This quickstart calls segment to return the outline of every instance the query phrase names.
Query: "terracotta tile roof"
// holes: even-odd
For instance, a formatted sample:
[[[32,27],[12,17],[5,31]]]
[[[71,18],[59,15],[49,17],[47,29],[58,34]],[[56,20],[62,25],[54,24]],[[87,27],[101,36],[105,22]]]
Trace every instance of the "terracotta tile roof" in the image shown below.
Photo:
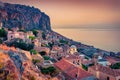
[[[72,55],[69,54],[67,57],[64,57],[68,60],[75,59],[81,59],[81,58],[77,52],[76,54]]]
[[[106,60],[110,61],[109,62],[113,64],[119,62],[120,60],[117,59],[112,57],[106,57]]]
[[[60,60],[59,62],[55,63],[55,66],[58,68],[62,71],[64,71],[62,72],[66,74],[64,75],[68,75],[67,76],[72,78],[73,79],[77,78],[76,77],[76,75],[78,75],[77,79],[79,80],[83,78],[92,76],[94,75],[92,75],[86,71],[82,69],[82,68],[77,66],[73,64],[67,60],[65,59]]]
[[[99,71],[112,76],[115,77],[120,76],[120,71],[115,70],[105,66],[99,65],[98,66],[98,71]],[[89,67],[92,68],[94,70],[95,70],[95,66],[91,66],[93,67]]]
[[[62,60],[56,63],[55,62],[55,66],[57,66],[60,70],[65,71],[67,69],[69,69],[67,68],[73,66],[69,63],[65,61],[67,60],[63,59]]]

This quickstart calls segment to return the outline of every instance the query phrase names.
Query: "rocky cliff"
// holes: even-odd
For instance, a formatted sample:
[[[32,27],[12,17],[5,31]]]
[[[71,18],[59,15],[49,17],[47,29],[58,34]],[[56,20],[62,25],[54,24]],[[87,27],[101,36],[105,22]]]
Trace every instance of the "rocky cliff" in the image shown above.
[[[32,7],[23,5],[15,4],[4,3],[0,2],[0,22],[4,23],[3,24],[3,27],[12,28],[12,27],[16,27],[23,28],[27,30],[36,29],[45,30],[43,31],[50,30],[51,30],[50,21],[49,15],[48,17],[43,11],[42,13],[39,9]]]
[[[0,80],[44,80],[44,75],[42,75],[40,71],[32,62],[32,56],[31,56],[29,51],[25,51],[18,49],[17,49],[13,47],[8,47],[5,45],[0,45]],[[40,56],[39,58],[41,58]]]

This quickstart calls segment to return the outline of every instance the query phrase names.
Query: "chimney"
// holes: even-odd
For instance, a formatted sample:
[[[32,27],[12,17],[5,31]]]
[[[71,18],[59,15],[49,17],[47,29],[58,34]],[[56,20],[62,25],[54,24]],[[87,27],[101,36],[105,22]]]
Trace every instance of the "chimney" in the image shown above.
[[[93,57],[95,68],[96,72],[98,69],[98,53],[95,53]]]

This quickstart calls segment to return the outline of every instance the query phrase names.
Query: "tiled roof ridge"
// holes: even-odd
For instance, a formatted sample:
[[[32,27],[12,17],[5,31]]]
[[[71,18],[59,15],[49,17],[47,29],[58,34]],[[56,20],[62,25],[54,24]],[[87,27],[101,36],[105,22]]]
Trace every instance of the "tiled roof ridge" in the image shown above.
[[[78,79],[80,79],[87,76],[91,76],[93,75],[88,72],[82,69],[82,67],[79,67],[74,64],[70,62],[64,58],[64,59],[61,60],[61,62],[66,63],[67,61],[68,64],[65,65],[68,65],[69,63],[69,65],[67,68],[63,69],[63,73],[67,74],[65,75],[72,77],[70,78],[74,78],[77,74],[78,75]],[[59,67],[60,63],[59,64],[60,60],[57,65],[56,63],[57,67]],[[70,73],[74,71],[75,71],[74,75],[73,77],[73,73]],[[83,72],[84,74],[85,72],[86,76],[84,75],[83,77]]]
[[[75,67],[81,69],[85,71],[84,69],[82,69],[82,67],[79,66],[79,67],[76,64],[73,64],[73,63],[64,58],[62,60],[66,61],[67,62]],[[86,72],[87,72],[87,71]]]
[[[78,70],[84,70],[82,71],[89,73],[83,69],[81,69],[83,68],[79,66],[79,67],[71,62],[64,58],[61,60],[62,61],[64,61],[69,63],[72,67],[67,68],[66,71],[71,69],[72,68],[78,68]],[[60,61],[59,61],[59,62],[60,62]]]

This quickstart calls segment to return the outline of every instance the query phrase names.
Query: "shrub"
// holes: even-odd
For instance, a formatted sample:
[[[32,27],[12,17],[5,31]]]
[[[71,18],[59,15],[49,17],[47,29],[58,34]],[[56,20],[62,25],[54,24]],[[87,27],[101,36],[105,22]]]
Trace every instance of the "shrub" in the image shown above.
[[[44,60],[49,60],[51,58],[48,56],[43,56]]]
[[[38,32],[36,30],[32,30],[33,34],[37,37]]]
[[[42,37],[45,41],[46,40],[46,36],[44,32],[42,32]]]
[[[3,68],[3,64],[1,62],[0,64],[0,69],[2,69]]]
[[[39,63],[41,61],[37,59],[32,59],[33,64]]]
[[[28,80],[36,80],[34,76],[30,74],[27,76]]]
[[[8,73],[7,78],[6,80],[14,80],[14,74],[9,74]]]
[[[62,39],[58,41],[63,44],[68,44],[68,41],[66,41]]]
[[[56,69],[55,68],[51,66],[52,67],[48,67],[49,72],[53,73]]]
[[[113,65],[110,66],[110,68],[115,69],[120,69],[120,62],[118,63],[117,63]]]
[[[36,38],[33,36],[29,36],[29,40],[30,38],[32,41]]]
[[[36,56],[37,52],[37,51],[33,49],[31,50],[30,51],[31,54],[35,54]]]
[[[55,72],[56,70],[56,68],[52,66],[51,66],[47,68],[42,68],[41,71],[43,74],[51,74]]]
[[[14,46],[21,49],[29,51],[34,48],[34,44],[30,43],[25,43],[23,40],[19,39],[14,39],[14,41],[6,43],[8,46]]]
[[[28,31],[22,29],[18,30],[18,31],[26,33]]]
[[[7,33],[4,29],[3,27],[1,30],[0,28],[0,37],[7,37]]]
[[[82,64],[82,68],[87,71],[88,69],[88,67]]]
[[[36,80],[34,76],[32,76],[30,80]]]

